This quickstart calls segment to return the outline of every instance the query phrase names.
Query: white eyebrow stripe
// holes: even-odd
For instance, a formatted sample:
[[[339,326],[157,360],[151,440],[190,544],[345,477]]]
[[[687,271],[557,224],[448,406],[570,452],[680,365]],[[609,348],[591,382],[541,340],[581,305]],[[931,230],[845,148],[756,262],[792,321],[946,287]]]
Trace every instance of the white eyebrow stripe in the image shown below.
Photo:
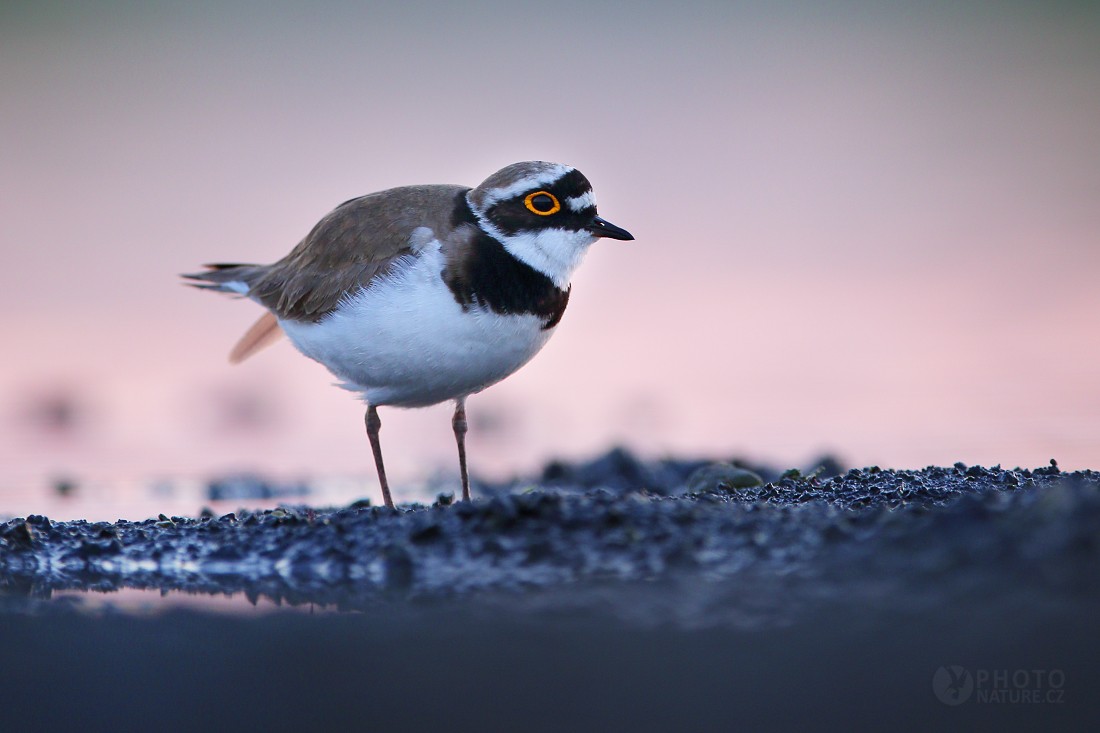
[[[588,208],[596,206],[594,194],[592,189],[580,196],[567,198],[566,201],[567,206],[574,212],[580,212]]]
[[[494,204],[500,201],[509,199],[528,190],[548,186],[573,170],[573,168],[560,164],[556,164],[551,167],[535,175],[522,179],[503,189],[493,189],[483,198],[482,209],[487,210]]]

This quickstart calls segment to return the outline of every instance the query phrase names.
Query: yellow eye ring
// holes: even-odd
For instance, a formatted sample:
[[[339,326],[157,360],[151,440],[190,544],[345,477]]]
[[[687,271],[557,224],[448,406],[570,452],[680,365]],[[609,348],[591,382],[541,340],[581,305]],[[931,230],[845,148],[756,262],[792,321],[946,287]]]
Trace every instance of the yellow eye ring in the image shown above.
[[[534,214],[541,216],[548,216],[557,213],[561,208],[559,200],[552,194],[546,191],[536,191],[526,196],[524,200],[525,207]],[[547,196],[552,202],[552,206],[548,209],[540,209],[535,206],[534,199],[540,196]]]

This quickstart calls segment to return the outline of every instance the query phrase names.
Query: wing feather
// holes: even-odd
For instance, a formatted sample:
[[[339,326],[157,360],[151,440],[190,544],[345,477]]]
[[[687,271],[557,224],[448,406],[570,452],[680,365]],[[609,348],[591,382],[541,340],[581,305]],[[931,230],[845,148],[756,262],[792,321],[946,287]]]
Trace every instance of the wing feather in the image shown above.
[[[229,356],[229,361],[234,364],[239,363],[277,341],[284,334],[275,315],[270,312],[265,312],[249,329],[241,338],[233,348]]]
[[[450,230],[458,199],[470,190],[459,185],[404,186],[346,201],[324,217],[302,241],[283,259],[262,269],[249,283],[249,297],[259,301],[282,319],[316,322],[335,309],[345,295],[367,285],[373,279],[384,274],[401,258],[415,254],[409,238],[417,228],[428,227],[441,236]]]

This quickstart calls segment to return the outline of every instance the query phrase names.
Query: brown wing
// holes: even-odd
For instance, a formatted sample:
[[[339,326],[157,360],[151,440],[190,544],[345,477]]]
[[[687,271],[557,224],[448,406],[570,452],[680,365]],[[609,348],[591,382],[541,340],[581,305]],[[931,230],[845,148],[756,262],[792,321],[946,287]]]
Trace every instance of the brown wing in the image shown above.
[[[441,238],[451,229],[456,205],[468,189],[460,186],[436,185],[397,188],[361,197],[344,203],[325,216],[290,254],[274,264],[261,268],[249,282],[248,296],[258,300],[280,318],[316,322],[335,309],[344,295],[366,285],[403,256],[414,254],[409,237],[417,227],[429,227]]]

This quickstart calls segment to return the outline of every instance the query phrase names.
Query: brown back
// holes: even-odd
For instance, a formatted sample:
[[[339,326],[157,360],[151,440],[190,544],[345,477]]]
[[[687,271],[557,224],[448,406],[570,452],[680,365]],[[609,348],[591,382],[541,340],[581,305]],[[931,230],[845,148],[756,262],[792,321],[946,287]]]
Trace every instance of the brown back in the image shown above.
[[[355,291],[386,271],[400,257],[415,253],[408,240],[417,227],[428,227],[443,241],[452,229],[456,201],[468,188],[455,185],[424,185],[397,188],[371,194],[345,202],[321,219],[308,235],[284,258],[273,264],[258,269],[256,276],[249,278],[250,296],[256,298],[280,318],[316,322],[332,311],[346,294]]]

